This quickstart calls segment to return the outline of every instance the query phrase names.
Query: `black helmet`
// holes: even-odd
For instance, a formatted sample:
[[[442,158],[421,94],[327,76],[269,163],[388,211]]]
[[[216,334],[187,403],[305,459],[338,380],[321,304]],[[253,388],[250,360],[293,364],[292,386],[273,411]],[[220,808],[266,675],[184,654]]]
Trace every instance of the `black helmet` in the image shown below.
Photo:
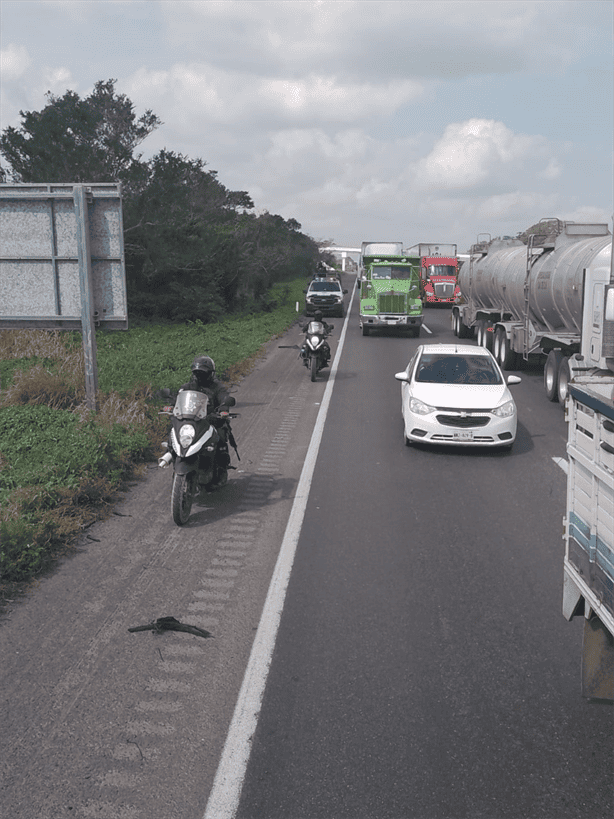
[[[211,380],[215,374],[215,362],[208,356],[197,356],[192,363],[191,368],[193,375],[198,378],[199,373],[201,380]]]
[[[314,313],[314,320],[317,321],[321,322],[323,318],[323,315],[321,311],[320,310],[316,310]]]

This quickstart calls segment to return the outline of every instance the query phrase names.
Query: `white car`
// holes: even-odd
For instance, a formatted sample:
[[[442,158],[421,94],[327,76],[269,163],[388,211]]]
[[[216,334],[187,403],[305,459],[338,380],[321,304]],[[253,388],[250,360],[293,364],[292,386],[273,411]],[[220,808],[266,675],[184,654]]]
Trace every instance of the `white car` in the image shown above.
[[[517,409],[507,385],[519,383],[521,379],[517,376],[508,376],[507,383],[493,355],[484,347],[461,344],[425,344],[419,346],[405,371],[394,375],[401,382],[402,404],[405,442],[407,446],[417,442],[440,444],[498,447],[510,449],[516,437],[517,421]]]

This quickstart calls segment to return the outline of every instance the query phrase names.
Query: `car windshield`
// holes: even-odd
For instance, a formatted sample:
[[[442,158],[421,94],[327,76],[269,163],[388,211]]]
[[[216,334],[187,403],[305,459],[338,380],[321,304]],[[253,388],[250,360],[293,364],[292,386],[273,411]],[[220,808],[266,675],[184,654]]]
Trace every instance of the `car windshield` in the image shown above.
[[[489,384],[493,385],[502,383],[501,377],[490,358],[484,355],[429,353],[424,353],[419,361],[416,372],[415,381],[423,383],[452,384]]]
[[[324,292],[339,292],[340,288],[338,283],[334,282],[320,281],[316,281],[311,284],[310,289],[311,291]]]
[[[372,266],[372,279],[385,279],[406,280],[412,278],[412,270],[410,267],[390,266]]]

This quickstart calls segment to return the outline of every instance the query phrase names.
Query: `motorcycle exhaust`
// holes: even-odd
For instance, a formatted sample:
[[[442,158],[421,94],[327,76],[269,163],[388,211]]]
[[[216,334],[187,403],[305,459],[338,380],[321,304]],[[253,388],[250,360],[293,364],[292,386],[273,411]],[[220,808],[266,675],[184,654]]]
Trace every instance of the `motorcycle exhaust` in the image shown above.
[[[166,452],[162,457],[158,459],[158,466],[161,468],[167,468],[173,460],[173,456],[170,452]]]

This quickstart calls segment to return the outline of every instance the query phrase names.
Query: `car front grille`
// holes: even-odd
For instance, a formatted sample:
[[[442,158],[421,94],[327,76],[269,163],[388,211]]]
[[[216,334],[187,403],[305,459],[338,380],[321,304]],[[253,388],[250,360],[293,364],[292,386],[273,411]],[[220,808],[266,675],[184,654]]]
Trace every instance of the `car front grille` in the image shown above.
[[[472,428],[485,426],[489,423],[490,419],[488,416],[472,416],[450,415],[437,415],[436,417],[438,422],[443,425],[446,426],[461,428]]]

